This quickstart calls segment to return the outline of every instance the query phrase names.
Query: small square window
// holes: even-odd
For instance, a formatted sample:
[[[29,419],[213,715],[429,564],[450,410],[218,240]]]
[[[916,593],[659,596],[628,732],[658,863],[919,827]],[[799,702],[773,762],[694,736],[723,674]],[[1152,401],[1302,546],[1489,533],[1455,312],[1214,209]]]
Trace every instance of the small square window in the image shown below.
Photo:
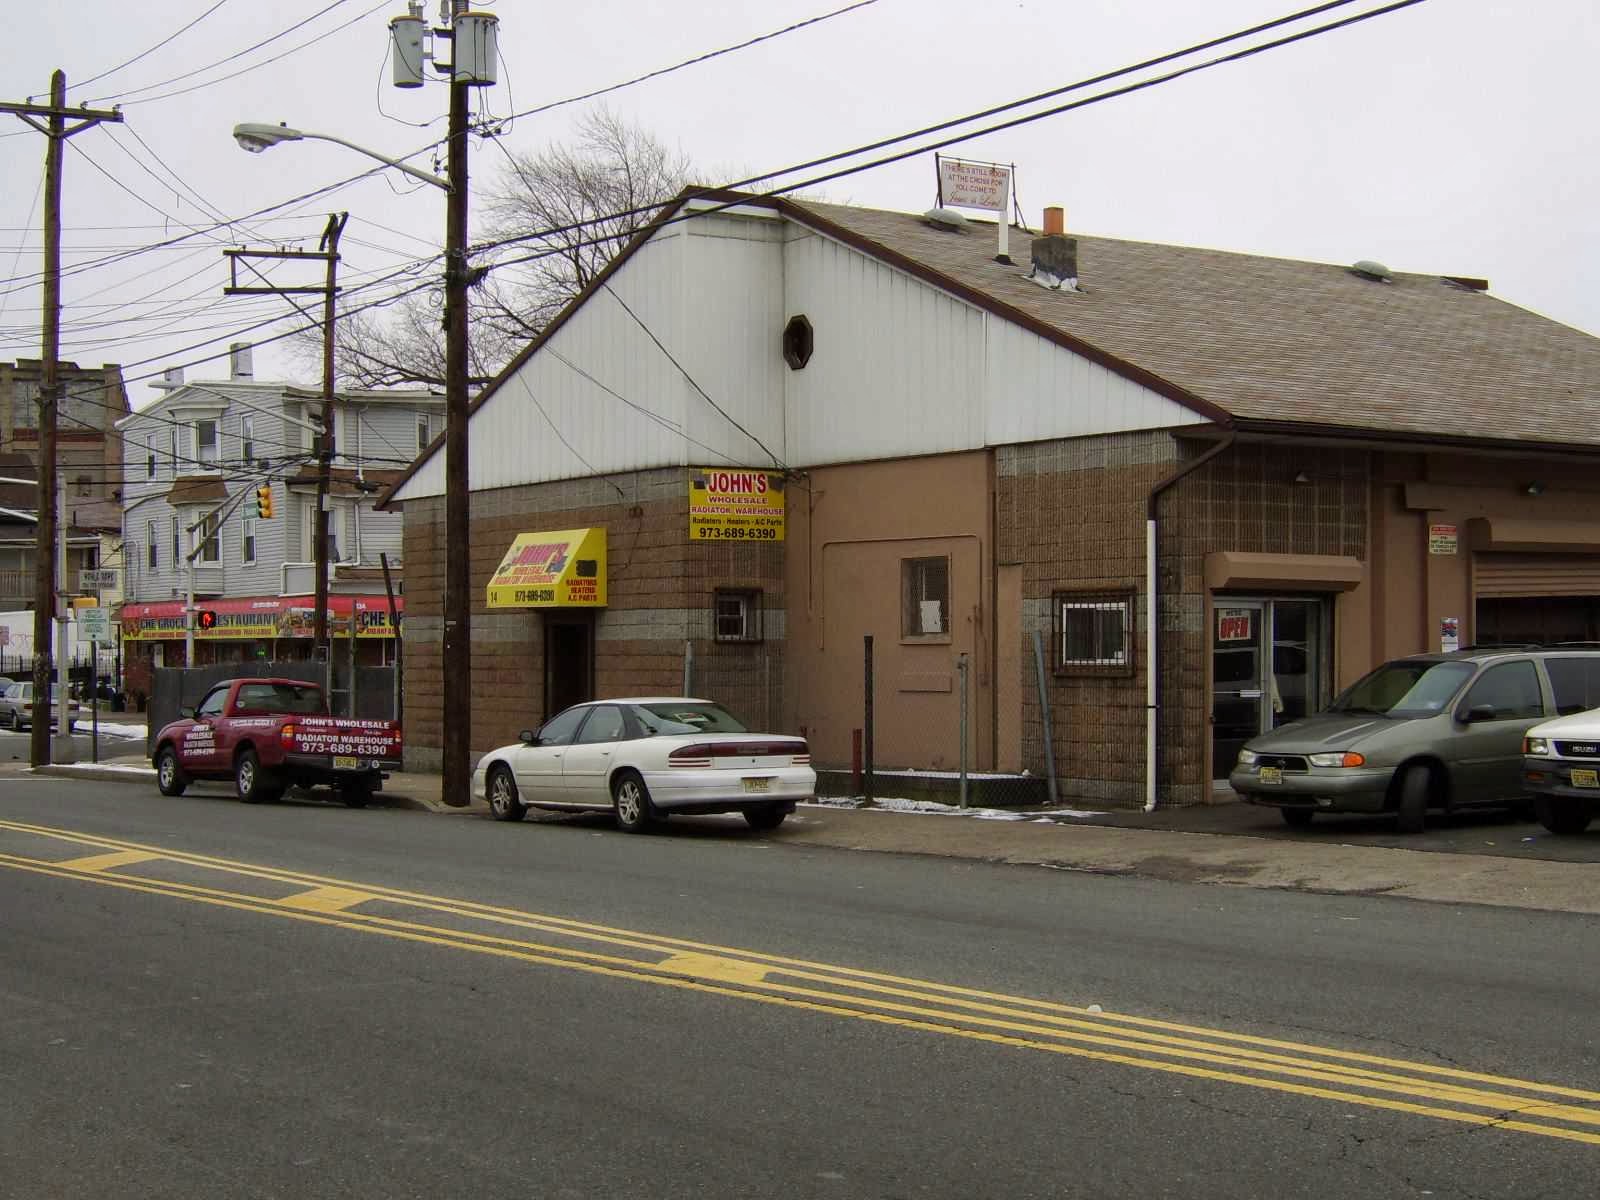
[[[950,634],[949,558],[945,557],[902,559],[902,637],[906,639],[927,638],[947,638]]]
[[[1055,619],[1056,668],[1062,671],[1103,674],[1131,674],[1133,659],[1134,596],[1124,593],[1055,594]]]
[[[717,590],[714,598],[714,640],[726,642],[758,642],[762,640],[761,621],[761,592],[757,590]]]

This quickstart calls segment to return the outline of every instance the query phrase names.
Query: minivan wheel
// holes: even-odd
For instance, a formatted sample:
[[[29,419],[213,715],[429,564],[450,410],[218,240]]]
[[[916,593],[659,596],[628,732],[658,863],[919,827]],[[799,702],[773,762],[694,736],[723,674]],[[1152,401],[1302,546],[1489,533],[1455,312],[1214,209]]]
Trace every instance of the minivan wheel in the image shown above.
[[[1409,834],[1422,833],[1425,827],[1431,780],[1430,772],[1427,767],[1416,765],[1407,769],[1400,780],[1397,810],[1397,825],[1399,832]]]
[[[1315,810],[1308,808],[1296,808],[1284,807],[1279,810],[1283,820],[1288,826],[1296,828],[1304,828],[1311,825],[1315,815]]]
[[[1593,816],[1592,810],[1583,802],[1539,795],[1534,801],[1538,822],[1550,832],[1561,835],[1580,835],[1588,828]]]

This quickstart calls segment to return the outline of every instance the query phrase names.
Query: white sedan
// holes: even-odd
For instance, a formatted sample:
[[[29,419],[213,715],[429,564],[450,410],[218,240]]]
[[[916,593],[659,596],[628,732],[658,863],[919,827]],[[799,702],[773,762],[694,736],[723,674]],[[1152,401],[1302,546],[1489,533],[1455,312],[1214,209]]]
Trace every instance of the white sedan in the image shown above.
[[[487,801],[496,820],[519,821],[530,807],[575,811],[611,810],[623,831],[640,832],[666,813],[741,812],[753,829],[776,829],[799,801],[814,796],[816,780],[807,742],[799,737],[751,732],[720,705],[703,699],[653,697],[603,700],[572,706],[554,717],[536,732],[524,730],[519,743],[492,751],[480,761],[474,773],[473,796]]]

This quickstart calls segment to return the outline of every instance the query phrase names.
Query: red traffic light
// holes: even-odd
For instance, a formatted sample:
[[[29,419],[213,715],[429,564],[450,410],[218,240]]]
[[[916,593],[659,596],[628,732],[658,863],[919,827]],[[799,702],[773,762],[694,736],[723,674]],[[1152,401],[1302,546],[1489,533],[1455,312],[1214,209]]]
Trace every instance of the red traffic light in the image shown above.
[[[196,615],[197,628],[204,630],[210,630],[215,628],[218,621],[216,610],[199,610]]]

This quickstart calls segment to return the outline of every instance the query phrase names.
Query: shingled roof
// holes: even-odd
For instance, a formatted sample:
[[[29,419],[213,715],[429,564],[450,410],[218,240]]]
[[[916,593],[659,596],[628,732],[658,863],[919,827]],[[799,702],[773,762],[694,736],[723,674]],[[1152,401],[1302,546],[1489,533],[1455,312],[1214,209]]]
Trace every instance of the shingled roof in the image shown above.
[[[1346,266],[1077,235],[1080,292],[1050,291],[1028,279],[1030,234],[1014,227],[1010,239],[1014,266],[995,263],[996,231],[992,223],[972,222],[960,233],[946,232],[911,214],[805,201],[787,201],[781,207],[862,249],[956,284],[980,302],[1013,312],[1170,386],[1161,389],[1214,407],[1241,421],[1414,434],[1600,446],[1600,339],[1490,296],[1473,281],[1394,272],[1385,283],[1356,274]]]

